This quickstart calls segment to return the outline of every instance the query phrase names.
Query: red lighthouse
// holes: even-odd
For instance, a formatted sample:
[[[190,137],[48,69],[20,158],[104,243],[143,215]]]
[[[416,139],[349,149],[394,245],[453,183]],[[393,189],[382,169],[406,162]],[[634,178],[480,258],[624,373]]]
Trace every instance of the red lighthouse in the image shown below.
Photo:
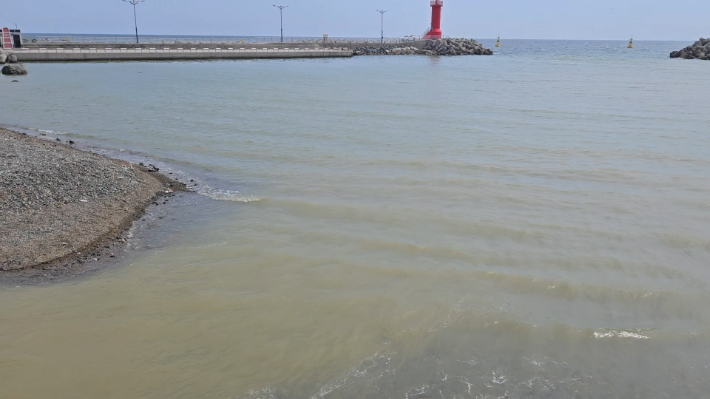
[[[443,0],[431,0],[430,4],[432,8],[432,13],[431,28],[429,32],[423,37],[426,39],[439,39],[442,37],[441,22],[441,10],[443,6]]]

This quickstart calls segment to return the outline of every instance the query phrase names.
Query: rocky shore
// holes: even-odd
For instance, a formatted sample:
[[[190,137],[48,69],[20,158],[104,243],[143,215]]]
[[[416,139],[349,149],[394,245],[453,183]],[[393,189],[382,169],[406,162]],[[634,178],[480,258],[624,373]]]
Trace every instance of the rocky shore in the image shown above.
[[[125,242],[122,235],[140,217],[148,206],[154,203],[157,205],[159,197],[171,197],[175,191],[185,190],[185,186],[158,173],[157,168],[137,165],[72,148],[73,141],[66,142],[50,141],[0,129],[0,272],[18,271],[16,270],[50,268],[54,271],[82,267],[80,264],[113,254],[103,250],[112,247],[116,241]],[[166,202],[169,198],[161,198],[159,201]]]
[[[469,39],[439,39],[427,41],[423,49],[411,46],[367,47],[359,47],[354,50],[354,55],[418,55],[441,56],[468,55],[493,55],[492,50],[485,48],[475,40]]]
[[[706,60],[710,60],[710,39],[701,38],[692,45],[685,48],[679,51],[675,51],[670,54],[670,58],[695,59]]]
[[[0,65],[3,65],[1,70],[0,72],[4,75],[9,75],[13,76],[22,75],[26,75],[27,71],[23,65],[18,63],[17,56],[11,51],[7,51],[0,48]],[[9,65],[4,65],[6,63]]]

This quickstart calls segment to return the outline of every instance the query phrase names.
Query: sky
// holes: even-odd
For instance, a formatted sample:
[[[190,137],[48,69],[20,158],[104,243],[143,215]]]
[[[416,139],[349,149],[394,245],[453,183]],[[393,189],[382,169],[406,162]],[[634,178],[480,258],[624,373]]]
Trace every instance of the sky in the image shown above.
[[[444,0],[442,28],[445,36],[483,39],[501,37],[511,39],[626,40],[632,36],[637,40],[696,40],[700,37],[710,37],[710,0],[565,0]],[[430,24],[429,0],[363,0],[357,1],[291,0],[146,0],[138,5],[138,25],[140,33],[154,35],[220,35],[277,36],[279,32],[279,14],[273,4],[289,5],[284,11],[285,36],[321,37],[325,32],[332,37],[380,37],[380,15],[376,10],[385,8],[385,36],[392,37],[422,34]],[[17,27],[28,33],[129,34],[134,33],[133,6],[119,0],[0,0],[0,26]]]

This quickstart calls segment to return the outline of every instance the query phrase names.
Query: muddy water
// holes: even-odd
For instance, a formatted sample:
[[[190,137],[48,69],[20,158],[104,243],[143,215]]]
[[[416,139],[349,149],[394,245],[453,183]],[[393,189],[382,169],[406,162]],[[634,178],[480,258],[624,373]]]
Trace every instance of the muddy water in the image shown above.
[[[2,91],[19,100],[3,107],[3,123],[48,131],[121,157],[157,163],[181,178],[197,182],[199,195],[188,196],[164,215],[153,209],[136,229],[128,255],[102,273],[49,285],[0,287],[0,396],[11,398],[435,398],[704,398],[710,391],[710,139],[707,134],[710,86],[699,78],[706,64],[664,58],[678,43],[638,43],[634,52],[624,51],[622,43],[521,42],[490,58],[371,57],[350,60],[184,63],[63,64],[30,65],[30,75],[16,84],[1,80]]]

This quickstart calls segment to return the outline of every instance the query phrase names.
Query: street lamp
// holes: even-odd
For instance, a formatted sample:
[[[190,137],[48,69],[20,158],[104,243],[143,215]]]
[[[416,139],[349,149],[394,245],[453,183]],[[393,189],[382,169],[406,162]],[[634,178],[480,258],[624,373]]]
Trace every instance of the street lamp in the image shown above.
[[[136,43],[139,43],[138,30],[137,25],[136,6],[136,5],[145,1],[146,0],[121,0],[134,6],[134,18],[136,37]]]
[[[375,10],[381,14],[381,43],[384,43],[384,14],[389,11],[387,10]]]
[[[283,10],[284,8],[288,8],[288,6],[278,5],[272,5],[275,7],[279,9],[280,10],[281,24],[281,42],[283,43],[284,40],[283,35]]]

